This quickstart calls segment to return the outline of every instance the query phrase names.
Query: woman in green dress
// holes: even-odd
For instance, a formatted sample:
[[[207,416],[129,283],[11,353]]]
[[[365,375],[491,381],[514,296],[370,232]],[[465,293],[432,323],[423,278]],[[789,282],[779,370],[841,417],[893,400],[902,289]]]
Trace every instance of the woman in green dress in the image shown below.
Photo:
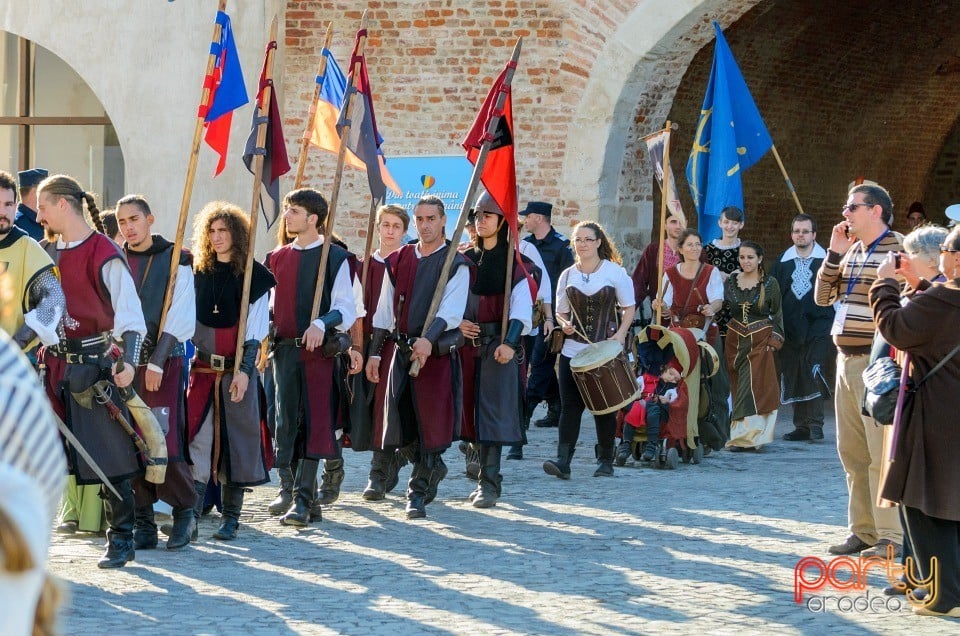
[[[779,382],[775,367],[774,352],[780,349],[784,340],[780,290],[776,279],[765,275],[763,268],[763,248],[753,241],[742,241],[739,252],[740,271],[729,276],[724,285],[726,306],[730,316],[725,347],[725,355],[730,376],[733,405],[730,438],[727,447],[732,451],[755,450],[772,441],[780,394]]]

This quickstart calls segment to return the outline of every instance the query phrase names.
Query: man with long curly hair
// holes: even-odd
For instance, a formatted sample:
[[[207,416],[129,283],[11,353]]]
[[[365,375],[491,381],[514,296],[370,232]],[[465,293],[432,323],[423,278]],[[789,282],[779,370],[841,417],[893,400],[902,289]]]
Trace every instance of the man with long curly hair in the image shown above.
[[[269,325],[268,291],[275,285],[274,277],[259,263],[254,260],[248,307],[241,307],[244,277],[248,250],[252,248],[248,220],[236,205],[219,201],[207,204],[199,214],[194,226],[194,264],[197,320],[193,341],[196,347],[187,393],[188,433],[194,478],[199,493],[204,490],[212,471],[222,489],[222,523],[213,537],[222,540],[236,539],[245,488],[269,482],[269,477],[261,437],[256,359],[260,341],[267,336]],[[242,350],[236,348],[241,312],[248,312]],[[194,512],[198,521],[202,500],[200,494]],[[233,373],[237,354],[241,357],[238,372]]]

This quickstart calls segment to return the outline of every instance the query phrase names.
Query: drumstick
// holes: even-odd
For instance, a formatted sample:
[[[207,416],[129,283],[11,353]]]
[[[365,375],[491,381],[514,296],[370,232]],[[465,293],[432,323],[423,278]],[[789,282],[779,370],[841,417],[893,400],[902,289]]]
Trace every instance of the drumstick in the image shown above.
[[[585,341],[589,343],[593,342],[585,334],[577,329],[575,325],[570,321],[564,319],[558,315],[555,315],[555,317],[561,324],[561,329],[565,324],[571,326],[574,330],[575,334],[579,335]]]

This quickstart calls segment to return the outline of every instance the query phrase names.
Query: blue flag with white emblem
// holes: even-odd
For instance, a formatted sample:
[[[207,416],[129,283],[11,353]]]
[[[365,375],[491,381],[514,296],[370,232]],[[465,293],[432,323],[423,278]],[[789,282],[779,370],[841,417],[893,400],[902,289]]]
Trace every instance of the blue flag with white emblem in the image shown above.
[[[715,54],[691,152],[686,169],[686,174],[698,215],[698,227],[705,243],[720,237],[721,233],[717,223],[722,210],[731,205],[744,209],[741,173],[756,163],[771,147],[773,143],[755,103],[718,24],[714,22],[716,33]]]

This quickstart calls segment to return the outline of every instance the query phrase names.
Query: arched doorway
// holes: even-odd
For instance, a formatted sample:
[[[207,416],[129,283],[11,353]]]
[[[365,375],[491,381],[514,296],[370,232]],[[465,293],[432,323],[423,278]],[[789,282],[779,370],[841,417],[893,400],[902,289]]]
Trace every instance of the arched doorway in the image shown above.
[[[54,173],[74,175],[89,190],[97,193],[103,206],[111,205],[124,194],[124,159],[116,132],[101,102],[81,76],[62,59],[44,47],[10,32],[0,31],[0,67],[4,81],[0,104],[0,167],[13,172],[31,167],[43,167]]]

